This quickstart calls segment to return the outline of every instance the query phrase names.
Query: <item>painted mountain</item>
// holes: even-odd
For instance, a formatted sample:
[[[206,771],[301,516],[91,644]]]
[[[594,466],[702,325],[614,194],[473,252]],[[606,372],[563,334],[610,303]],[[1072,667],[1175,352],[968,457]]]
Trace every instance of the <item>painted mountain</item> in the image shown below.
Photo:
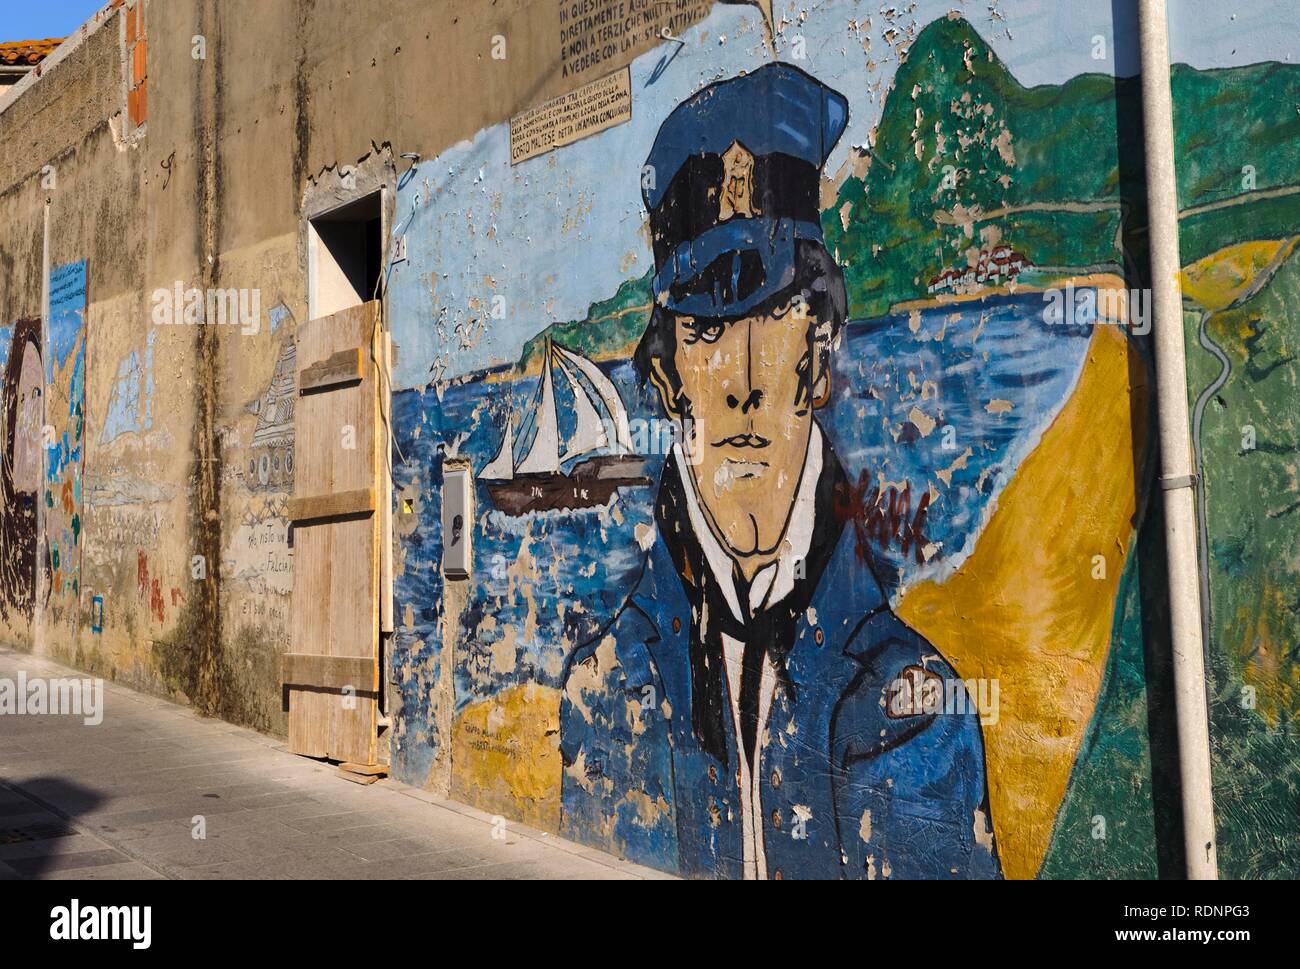
[[[865,175],[847,177],[822,217],[829,245],[846,270],[853,319],[880,317],[898,302],[926,295],[927,281],[945,267],[966,264],[967,252],[992,236],[1025,254],[1042,270],[1139,269],[1144,264],[1145,196],[1139,79],[1083,74],[1061,85],[1022,86],[965,19],[952,15],[925,26],[898,72],[886,100]],[[1283,236],[1300,222],[1300,193],[1279,194],[1295,171],[1293,154],[1300,135],[1300,66],[1271,64],[1206,72],[1177,64],[1172,75],[1176,116],[1197,122],[1178,125],[1179,190],[1183,213],[1183,262],[1190,263],[1229,243]],[[628,355],[645,324],[650,304],[650,275],[625,282],[610,299],[594,303],[585,319],[555,324],[526,344],[520,364],[535,370],[548,337],[596,359]]]
[[[1063,84],[1024,88],[964,19],[949,17],[927,25],[897,73],[876,134],[873,162],[864,178],[849,178],[824,220],[829,242],[847,268],[853,316],[868,317],[885,313],[891,303],[925,292],[926,279],[956,261],[991,230],[1040,267],[1080,268],[1125,266],[1124,251],[1141,262],[1145,199],[1139,79],[1084,74]],[[1243,241],[1223,214],[1225,203],[1249,205],[1254,231],[1268,238],[1300,223],[1300,195],[1270,196],[1295,170],[1290,157],[1300,136],[1300,67],[1272,63],[1222,71],[1200,71],[1178,64],[1172,76],[1176,114],[1197,122],[1178,126],[1179,190],[1184,213],[1183,256],[1188,263],[1229,242]]]

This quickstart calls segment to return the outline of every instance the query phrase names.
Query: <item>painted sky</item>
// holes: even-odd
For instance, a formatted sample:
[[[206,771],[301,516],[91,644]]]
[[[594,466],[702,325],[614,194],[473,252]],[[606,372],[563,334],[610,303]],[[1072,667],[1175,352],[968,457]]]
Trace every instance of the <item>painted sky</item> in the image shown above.
[[[704,22],[682,34],[686,44],[656,79],[654,73],[676,45],[666,43],[632,63],[633,121],[544,156],[510,167],[508,124],[500,124],[420,165],[399,195],[397,233],[408,233],[411,260],[394,268],[392,293],[394,319],[402,352],[396,375],[398,388],[425,385],[431,372],[451,377],[516,362],[523,344],[551,323],[583,318],[590,303],[611,296],[622,282],[642,276],[651,266],[638,178],[660,123],[676,104],[707,84],[767,62],[757,11],[752,6],[718,5]],[[1009,0],[956,3],[952,0],[919,0],[911,12],[889,16],[880,12],[913,6],[866,0],[798,4],[777,0],[778,54],[849,96],[850,125],[825,168],[836,172],[853,146],[867,143],[898,61],[883,35],[887,29],[919,28],[954,9],[961,11],[1023,84],[1061,83],[1081,73],[1134,74],[1137,66],[1136,27],[1123,0]],[[1300,51],[1300,25],[1294,15],[1294,0],[1257,0],[1236,14],[1221,12],[1219,0],[1173,0],[1172,57],[1205,69],[1262,60],[1293,60]],[[793,43],[803,36],[807,59],[792,60]],[[505,316],[491,319],[486,310],[499,295]]]

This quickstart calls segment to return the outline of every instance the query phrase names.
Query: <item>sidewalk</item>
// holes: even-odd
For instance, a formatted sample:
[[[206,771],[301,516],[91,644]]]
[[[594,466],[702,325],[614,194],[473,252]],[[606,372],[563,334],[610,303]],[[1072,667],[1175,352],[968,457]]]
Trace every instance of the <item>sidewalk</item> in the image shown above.
[[[216,720],[202,719],[183,707],[105,682],[103,723],[89,728],[79,716],[0,716],[0,879],[491,879],[621,879],[665,877],[658,873],[511,822],[495,839],[490,815],[389,780],[362,787],[340,778],[335,767],[292,755],[275,739]],[[0,679],[85,676],[48,661],[0,648]],[[195,816],[206,818],[206,839],[193,838]]]

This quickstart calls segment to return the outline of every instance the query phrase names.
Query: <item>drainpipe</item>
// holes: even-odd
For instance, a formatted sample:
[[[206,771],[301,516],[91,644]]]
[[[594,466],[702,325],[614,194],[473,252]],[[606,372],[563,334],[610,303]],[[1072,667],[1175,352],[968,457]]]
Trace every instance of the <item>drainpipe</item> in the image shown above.
[[[1161,478],[1165,522],[1172,651],[1187,878],[1201,880],[1217,879],[1217,869],[1205,666],[1202,636],[1195,497],[1197,484],[1191,448],[1182,302],[1167,13],[1165,0],[1139,0],[1141,67],[1149,225]]]
[[[46,517],[41,499],[47,477],[48,450],[44,445],[45,428],[49,426],[48,397],[43,388],[41,403],[42,444],[40,448],[41,474],[36,513],[37,533],[34,589],[36,593],[33,614],[33,651],[38,656],[46,656],[46,606],[50,590],[46,566]],[[50,350],[51,226],[51,211],[53,194],[51,190],[46,196],[43,207],[41,323],[40,330],[40,357],[42,370],[48,373]]]

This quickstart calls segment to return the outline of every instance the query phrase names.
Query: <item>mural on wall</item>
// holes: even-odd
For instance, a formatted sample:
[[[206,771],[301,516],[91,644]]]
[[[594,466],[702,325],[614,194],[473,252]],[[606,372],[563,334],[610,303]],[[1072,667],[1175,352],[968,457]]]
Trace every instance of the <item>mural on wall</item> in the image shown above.
[[[1221,874],[1231,878],[1297,877],[1300,868],[1300,672],[1300,255],[1300,69],[1292,64],[1258,63],[1222,71],[1198,71],[1177,64],[1173,74],[1176,149],[1195,153],[1206,131],[1233,132],[1233,137],[1199,148],[1199,166],[1178,168],[1183,297],[1194,454],[1202,483],[1199,493],[1201,557],[1210,565],[1202,577],[1203,625],[1207,647],[1218,857]],[[1208,29],[1182,9],[1170,10],[1172,37]],[[1279,28],[1263,10],[1251,41]],[[1297,49],[1296,20],[1292,9],[1282,36]],[[1207,84],[1220,96],[1206,97]]]
[[[725,6],[630,66],[631,107],[616,125],[539,155],[511,151],[512,125],[494,126],[407,175],[397,203],[410,258],[394,268],[390,301],[399,357],[394,404],[397,509],[395,774],[477,804],[669,871],[700,877],[1153,877],[1169,866],[1172,835],[1155,790],[1169,782],[1168,700],[1160,683],[1160,523],[1152,493],[1150,303],[1143,298],[1143,177],[1132,54],[1089,41],[1120,36],[1108,3],[1081,4],[1074,23],[1006,3],[969,21],[942,4],[830,4],[811,10]],[[474,574],[462,584],[441,577],[440,475],[450,459],[475,468]],[[1258,78],[1223,49],[1196,49],[1199,65],[1174,72],[1176,98],[1241,107]],[[1300,89],[1296,68],[1273,63],[1263,72],[1283,93],[1257,107],[1281,181],[1298,140],[1277,106]],[[1233,149],[1188,137],[1189,171],[1207,173]],[[1274,704],[1272,749],[1294,751],[1287,714]],[[1296,629],[1280,593],[1274,630]],[[1217,221],[1204,241],[1234,241]],[[1285,858],[1270,848],[1247,867]],[[1250,257],[1270,266],[1281,248]]]
[[[182,589],[168,582],[161,565],[160,542],[166,528],[166,505],[173,493],[154,456],[172,449],[173,441],[164,423],[155,419],[155,365],[158,331],[151,327],[147,333],[121,347],[105,394],[90,403],[91,414],[102,413],[92,444],[95,449],[86,462],[83,483],[86,539],[81,550],[82,600],[90,610],[91,631],[103,633],[106,610],[109,627],[120,625],[133,635],[137,621],[157,626],[167,623],[169,612],[183,597]]]
[[[85,346],[87,295],[87,264],[83,261],[55,268],[51,274],[45,382],[45,418],[49,426],[45,438],[45,480],[43,500],[45,505],[45,556],[50,576],[50,604],[57,620],[77,624],[80,590],[85,410]]]
[[[245,402],[236,419],[222,428],[222,446],[227,499],[234,525],[223,538],[221,573],[227,592],[223,603],[226,619],[234,630],[221,659],[222,715],[264,730],[283,732],[286,728],[281,693],[266,686],[279,684],[279,657],[289,649],[293,559],[286,505],[294,486],[294,458],[297,349],[289,309],[278,303],[268,314],[269,345],[247,388],[254,395]]]
[[[29,320],[0,331],[0,373],[4,373],[0,391],[0,439],[3,443],[3,453],[0,457],[0,619],[14,627],[30,623],[33,619],[37,590],[38,499],[41,492],[40,448],[42,439],[44,382],[41,361],[42,339],[40,321]]]
[[[121,325],[116,306],[109,306],[96,320],[111,334],[95,345],[99,363],[88,357],[84,407],[87,418],[86,454],[81,464],[81,540],[78,552],[80,621],[79,662],[95,671],[109,671],[134,688],[156,691],[166,688],[159,664],[140,661],[152,653],[155,658],[171,638],[191,594],[189,542],[177,531],[183,516],[174,504],[177,494],[173,464],[179,447],[169,415],[159,408],[159,388],[168,373],[162,365],[173,349],[173,335],[152,324],[133,330]]]
[[[293,492],[293,468],[296,344],[291,340],[285,342],[279,353],[271,381],[264,393],[248,405],[247,412],[256,415],[257,422],[249,443],[248,467],[244,483],[252,492]]]
[[[732,876],[873,874],[882,861],[900,878],[996,874],[977,713],[940,651],[895,616],[853,528],[849,478],[814,415],[831,401],[830,357],[848,308],[842,273],[826,250],[816,202],[821,168],[848,123],[847,100],[794,67],[772,64],[707,87],[668,115],[644,168],[656,176],[645,194],[656,264],[651,318],[633,359],[641,377],[655,385],[663,411],[685,428],[665,462],[655,505],[655,536],[641,577],[609,628],[570,657],[560,717],[565,831],[575,834],[634,823],[621,808],[631,795],[659,804],[660,856],[682,874]],[[948,683],[963,691],[961,714],[945,718],[924,703],[931,690],[941,699]],[[639,704],[643,730],[622,741],[629,693]]]
[[[113,385],[99,443],[108,444],[126,434],[146,434],[153,429],[154,369],[154,354],[157,332],[151,329],[147,336],[143,353],[134,349],[121,359]]]

